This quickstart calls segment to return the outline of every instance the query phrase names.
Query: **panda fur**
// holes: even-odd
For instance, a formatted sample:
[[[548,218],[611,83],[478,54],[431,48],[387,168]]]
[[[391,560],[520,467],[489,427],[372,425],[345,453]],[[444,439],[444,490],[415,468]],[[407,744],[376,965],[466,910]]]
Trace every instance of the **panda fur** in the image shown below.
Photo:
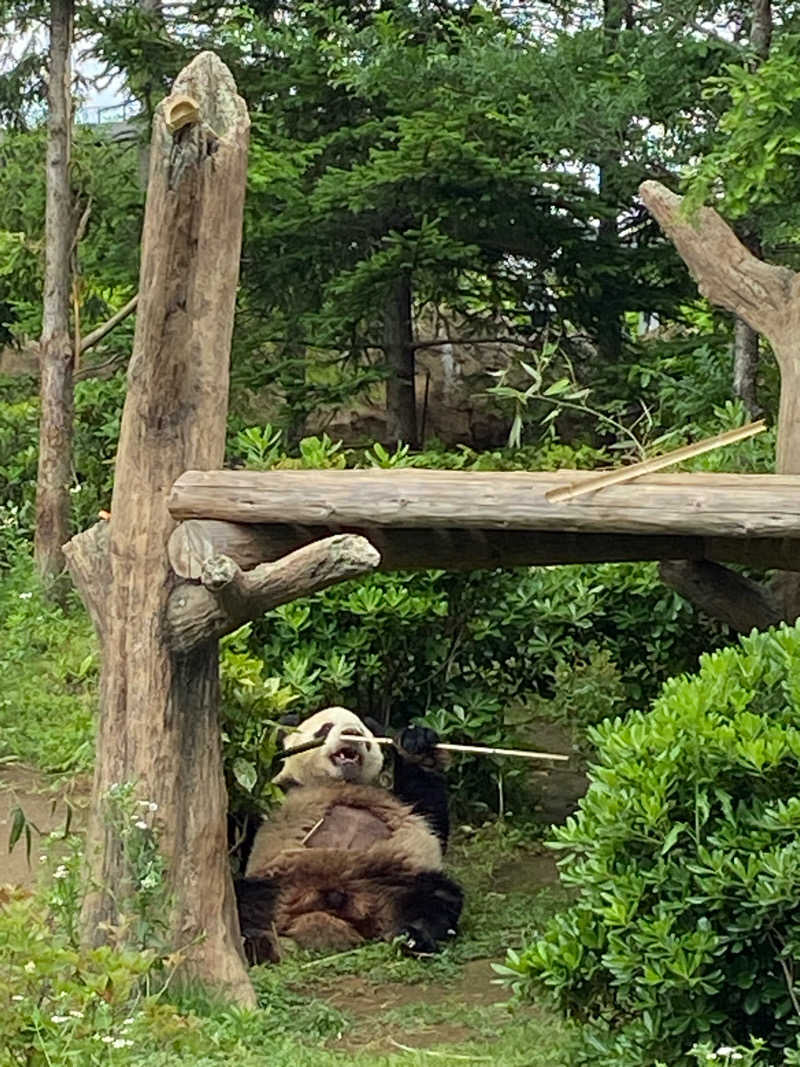
[[[237,882],[237,902],[246,955],[252,964],[279,959],[279,936],[288,937],[303,948],[342,950],[366,941],[404,936],[408,950],[420,955],[435,951],[439,942],[455,934],[463,900],[461,888],[441,871],[449,830],[446,786],[442,767],[433,750],[438,739],[434,731],[412,726],[403,731],[394,750],[394,791],[376,785],[383,766],[383,755],[367,725],[350,710],[333,706],[310,717],[284,741],[284,747],[295,747],[315,738],[325,737],[323,746],[287,757],[275,781],[287,791],[281,807],[257,829],[243,879]],[[341,740],[341,734],[358,735],[361,741]]]

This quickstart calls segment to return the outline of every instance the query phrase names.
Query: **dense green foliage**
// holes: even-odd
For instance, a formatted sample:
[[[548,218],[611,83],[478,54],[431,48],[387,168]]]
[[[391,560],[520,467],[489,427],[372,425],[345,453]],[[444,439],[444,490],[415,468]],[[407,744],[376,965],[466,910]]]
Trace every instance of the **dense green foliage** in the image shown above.
[[[564,1010],[584,1024],[584,1062],[634,1067],[661,1059],[673,1067],[689,1063],[688,1050],[697,1039],[737,1046],[752,1035],[767,1042],[762,1062],[796,1042],[797,1014],[793,969],[800,943],[800,924],[796,888],[800,870],[800,806],[796,786],[800,757],[800,626],[745,637],[740,644],[704,657],[698,675],[669,680],[651,711],[605,722],[591,731],[598,755],[579,814],[556,833],[554,845],[567,853],[561,864],[562,880],[578,890],[577,902],[552,921],[545,935],[509,962],[521,989],[549,988]]]

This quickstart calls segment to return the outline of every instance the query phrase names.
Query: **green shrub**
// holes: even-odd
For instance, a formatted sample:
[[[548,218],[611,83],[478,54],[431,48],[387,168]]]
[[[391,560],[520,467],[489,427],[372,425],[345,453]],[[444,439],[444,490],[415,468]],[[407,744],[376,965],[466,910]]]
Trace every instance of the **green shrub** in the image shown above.
[[[698,675],[669,680],[651,711],[605,722],[590,732],[598,757],[578,815],[556,833],[554,847],[566,850],[561,878],[579,891],[575,904],[552,921],[543,938],[509,959],[507,974],[525,995],[542,986],[550,989],[563,1009],[583,1023],[584,1063],[636,1067],[661,1061],[675,1067],[694,1062],[688,1052],[695,1041],[727,1046],[747,1045],[751,1038],[763,1039],[773,1053],[793,1044],[799,1025],[794,970],[800,949],[800,799],[797,788],[800,757],[800,625],[745,637],[740,645],[703,657]]]

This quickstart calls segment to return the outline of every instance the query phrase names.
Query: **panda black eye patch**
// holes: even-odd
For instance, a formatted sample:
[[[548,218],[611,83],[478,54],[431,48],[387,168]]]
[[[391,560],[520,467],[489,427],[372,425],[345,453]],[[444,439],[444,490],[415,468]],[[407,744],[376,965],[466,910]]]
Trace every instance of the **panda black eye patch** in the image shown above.
[[[312,735],[316,738],[326,738],[333,726],[333,723],[325,723]]]

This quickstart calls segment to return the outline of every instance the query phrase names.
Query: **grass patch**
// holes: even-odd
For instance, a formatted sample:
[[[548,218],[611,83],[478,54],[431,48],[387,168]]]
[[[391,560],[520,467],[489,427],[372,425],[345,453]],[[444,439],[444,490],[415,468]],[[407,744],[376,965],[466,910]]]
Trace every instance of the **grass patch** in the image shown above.
[[[13,757],[46,771],[72,773],[91,769],[94,757],[94,714],[97,698],[98,658],[97,643],[88,618],[76,595],[72,593],[64,609],[45,600],[36,579],[31,558],[21,557],[2,577],[0,584],[0,659],[3,681],[0,697],[0,757]]]

